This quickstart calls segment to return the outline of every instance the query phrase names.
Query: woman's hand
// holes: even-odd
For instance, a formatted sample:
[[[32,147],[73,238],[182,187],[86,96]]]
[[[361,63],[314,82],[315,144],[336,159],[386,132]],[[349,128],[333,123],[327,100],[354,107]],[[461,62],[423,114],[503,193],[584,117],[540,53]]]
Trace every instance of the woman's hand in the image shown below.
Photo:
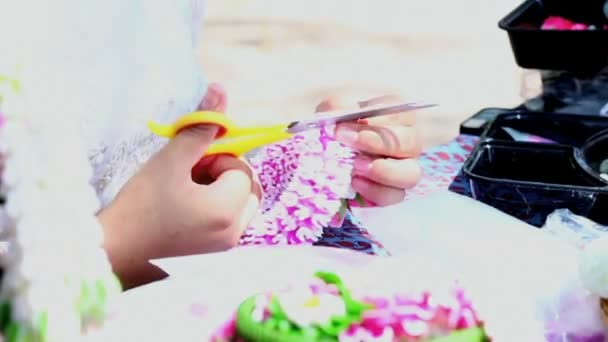
[[[105,246],[116,272],[127,288],[162,278],[164,273],[149,263],[150,259],[226,250],[236,245],[248,223],[257,212],[259,201],[259,189],[253,180],[250,168],[241,160],[226,156],[200,158],[213,140],[219,128],[211,126],[197,126],[181,132],[152,158],[143,167],[123,188],[114,201],[98,215],[105,229]],[[225,95],[219,86],[212,85],[199,109],[223,111],[225,107]]]
[[[366,119],[363,123],[347,123],[339,124],[336,128],[336,138],[341,142],[361,152],[355,161],[355,166],[352,183],[353,188],[367,201],[379,206],[386,206],[398,203],[403,200],[406,190],[414,186],[421,179],[421,169],[416,159],[421,150],[421,144],[415,124],[415,114],[410,112]],[[317,107],[317,111],[321,112],[354,107],[340,99],[331,98],[324,101]],[[358,103],[360,107],[403,102],[398,96],[384,96]]]

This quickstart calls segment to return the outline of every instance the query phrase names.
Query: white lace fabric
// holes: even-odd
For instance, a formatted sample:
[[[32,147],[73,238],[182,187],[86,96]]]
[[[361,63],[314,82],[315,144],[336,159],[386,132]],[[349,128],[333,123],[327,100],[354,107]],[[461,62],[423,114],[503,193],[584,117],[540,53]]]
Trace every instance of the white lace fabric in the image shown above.
[[[147,121],[169,122],[195,109],[206,91],[206,85],[196,53],[202,21],[204,0],[111,0],[92,2],[84,2],[77,0],[61,0],[48,9],[39,28],[47,32],[38,36],[24,34],[23,39],[29,43],[21,53],[27,57],[27,64],[43,70],[52,69],[64,79],[78,85],[79,89],[54,89],[48,80],[39,80],[50,87],[38,87],[30,96],[31,100],[51,96],[60,98],[72,108],[81,112],[81,129],[94,170],[92,182],[104,207],[110,202],[124,184],[164,143],[164,139],[154,137],[147,129]],[[61,108],[49,108],[47,112],[61,120]]]
[[[11,301],[11,319],[34,333],[46,330],[49,341],[65,341],[81,332],[89,308],[76,308],[82,284],[108,287],[113,279],[105,279],[112,273],[109,261],[101,250],[102,232],[94,213],[112,200],[123,185],[165,142],[147,131],[146,121],[166,122],[195,109],[203,96],[206,86],[196,55],[196,44],[200,22],[193,10],[200,9],[201,0],[110,0],[91,2],[60,0],[46,4],[25,0],[8,6],[0,5],[0,21],[16,25],[12,31],[0,24],[0,41],[13,43],[0,58],[0,75],[16,64],[22,66],[17,78],[20,89],[5,97],[2,102],[7,120],[2,129],[2,147],[7,159],[2,179],[8,201],[4,212],[0,212],[0,237],[9,240],[9,248],[0,260],[5,271],[1,296]],[[33,23],[29,30],[20,29],[19,23]],[[38,321],[44,315],[48,321],[45,328]],[[69,317],[61,314],[70,308],[74,310]],[[73,286],[65,287],[67,278]],[[95,191],[86,183],[91,180]],[[9,31],[10,40],[3,40]],[[49,272],[48,263],[55,265]],[[70,245],[70,240],[80,242]]]

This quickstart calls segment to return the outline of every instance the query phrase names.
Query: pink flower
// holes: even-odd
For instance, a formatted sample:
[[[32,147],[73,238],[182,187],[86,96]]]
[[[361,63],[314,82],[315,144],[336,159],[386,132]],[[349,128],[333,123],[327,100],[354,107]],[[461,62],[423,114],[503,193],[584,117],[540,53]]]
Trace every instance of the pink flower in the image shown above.
[[[573,22],[562,17],[556,16],[551,16],[545,20],[541,27],[541,29],[546,30],[569,30],[574,24]]]
[[[337,142],[326,130],[310,131],[274,145],[267,146],[249,160],[253,169],[258,176],[265,195],[262,200],[260,213],[252,222],[240,242],[241,245],[254,244],[312,244],[318,240],[324,227],[328,226],[340,208],[342,198],[347,197],[351,190],[350,186],[353,160],[355,155],[351,149]]]

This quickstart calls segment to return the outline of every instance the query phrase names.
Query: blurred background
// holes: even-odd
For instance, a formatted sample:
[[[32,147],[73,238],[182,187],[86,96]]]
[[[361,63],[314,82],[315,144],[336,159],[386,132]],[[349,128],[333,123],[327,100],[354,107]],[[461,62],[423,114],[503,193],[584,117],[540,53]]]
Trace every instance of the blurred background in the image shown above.
[[[354,101],[378,95],[398,93],[409,100],[439,103],[439,107],[420,112],[418,117],[425,145],[430,146],[447,141],[456,136],[461,122],[483,107],[513,107],[524,101],[524,83],[534,84],[536,75],[522,72],[514,62],[506,33],[498,29],[497,22],[518,4],[519,0],[305,0],[207,0],[208,4],[200,53],[208,79],[223,83],[229,94],[229,113],[245,122],[276,122],[278,118],[295,119],[312,113],[317,103],[328,95],[342,96]]]

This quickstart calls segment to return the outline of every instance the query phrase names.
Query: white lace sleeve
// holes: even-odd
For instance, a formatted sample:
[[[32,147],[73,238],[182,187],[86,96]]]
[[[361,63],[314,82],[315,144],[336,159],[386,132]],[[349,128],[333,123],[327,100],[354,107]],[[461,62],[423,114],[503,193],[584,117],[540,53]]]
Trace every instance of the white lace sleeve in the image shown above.
[[[203,13],[204,0],[109,0],[90,2],[75,0],[58,0],[48,3],[24,0],[1,8],[0,40],[11,46],[10,54],[15,54],[20,64],[26,58],[29,64],[42,69],[54,70],[64,79],[79,84],[78,95],[57,87],[36,90],[32,97],[53,96],[80,110],[81,128],[94,169],[92,182],[104,206],[112,199],[130,176],[163,145],[163,140],[152,137],[145,126],[148,120],[167,122],[196,108],[207,87],[196,54]],[[25,21],[18,18],[26,18],[36,24],[25,30],[14,32]],[[6,55],[3,51],[0,62],[4,62]]]
[[[120,23],[137,44],[120,44],[111,49],[110,53],[116,55],[116,60],[108,62],[110,66],[116,64],[112,71],[114,78],[104,74],[96,75],[105,88],[112,89],[112,97],[102,98],[104,102],[99,104],[107,111],[98,110],[84,117],[83,128],[90,140],[90,158],[94,168],[93,183],[104,207],[111,201],[129,178],[157,151],[163,146],[166,140],[153,136],[147,129],[146,122],[152,120],[167,122],[196,109],[206,90],[206,81],[201,71],[196,52],[202,21],[204,0],[179,0],[175,1],[153,0],[140,0],[126,23]],[[125,92],[129,97],[120,93]]]

